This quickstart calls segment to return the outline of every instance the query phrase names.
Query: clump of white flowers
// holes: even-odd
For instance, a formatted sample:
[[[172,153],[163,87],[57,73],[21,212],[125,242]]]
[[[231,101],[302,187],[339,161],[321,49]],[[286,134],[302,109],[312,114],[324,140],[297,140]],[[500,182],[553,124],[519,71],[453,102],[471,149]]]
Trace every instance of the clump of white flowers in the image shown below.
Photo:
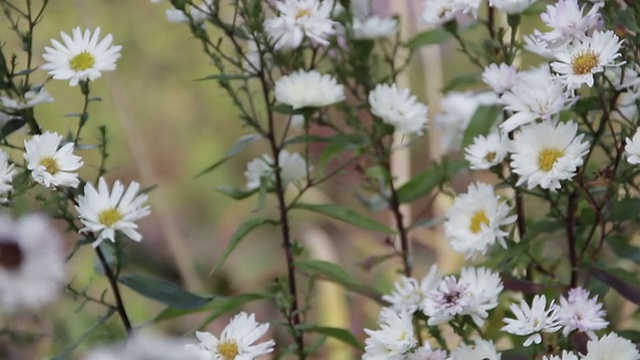
[[[368,98],[372,113],[386,123],[393,126],[397,132],[404,134],[412,134],[421,135],[427,119],[427,106],[417,101],[416,97],[410,93],[409,89],[400,89],[394,84],[390,85],[386,84],[380,84],[369,94]]]

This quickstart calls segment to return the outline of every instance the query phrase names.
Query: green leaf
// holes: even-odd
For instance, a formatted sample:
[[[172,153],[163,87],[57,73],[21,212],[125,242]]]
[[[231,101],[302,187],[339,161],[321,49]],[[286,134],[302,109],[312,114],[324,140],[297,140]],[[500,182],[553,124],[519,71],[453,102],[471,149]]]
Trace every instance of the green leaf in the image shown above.
[[[285,104],[279,103],[281,104],[275,104],[272,108],[273,111],[279,113],[287,115],[298,115],[303,114],[303,113],[302,109],[295,110],[292,106]]]
[[[620,222],[635,219],[637,218],[640,211],[640,199],[621,199],[613,202],[611,212],[608,218],[611,221],[616,222]]]
[[[210,307],[214,309],[197,328],[202,329],[204,328],[213,321],[222,315],[226,313],[234,312],[245,304],[257,300],[263,299],[268,297],[268,295],[257,293],[247,293],[236,296],[216,299]]]
[[[250,78],[252,77],[246,74],[213,74],[211,75],[197,79],[194,81],[199,81],[214,80],[223,81],[227,82],[233,80],[245,80]]]
[[[321,275],[332,281],[340,284],[348,288],[362,287],[362,284],[354,277],[337,264],[325,261],[313,259],[308,260],[296,261],[295,267],[302,271],[312,274],[316,274]]]
[[[195,309],[203,307],[211,301],[213,297],[205,297],[193,294],[171,283],[164,281],[155,279],[140,275],[133,274],[120,277],[119,282],[128,287],[139,294],[167,305],[179,309]]]
[[[465,131],[462,144],[463,149],[473,143],[475,137],[479,135],[488,135],[493,125],[498,117],[502,112],[502,107],[497,105],[484,105],[478,107],[478,108],[471,119],[467,128]]]
[[[196,178],[201,176],[212,171],[225,162],[230,158],[243,150],[251,144],[257,140],[261,139],[261,136],[257,134],[249,134],[243,136],[235,142],[231,148],[228,152],[227,155],[215,163],[211,165],[196,175]]]
[[[606,243],[611,247],[618,257],[640,263],[640,248],[630,245],[628,240],[626,237],[618,236],[608,236],[606,239]]]
[[[546,10],[546,5],[547,5],[545,1],[538,1],[532,4],[522,12],[522,16],[523,15],[527,16],[538,15]]]
[[[0,139],[4,139],[9,135],[23,127],[26,124],[24,120],[20,119],[12,119],[5,123],[4,125],[0,131]]]
[[[383,224],[373,219],[364,216],[354,211],[338,205],[324,204],[318,204],[296,203],[293,208],[301,209],[311,211],[322,214],[335,219],[340,220],[365,229],[393,234],[394,230]]]
[[[598,97],[593,96],[593,97],[580,98],[571,108],[575,114],[583,116],[592,111],[600,109],[601,107],[600,101]]]
[[[445,93],[462,86],[473,84],[477,83],[481,78],[481,72],[474,72],[476,73],[471,73],[459,75],[453,78],[446,86],[442,88],[441,92]]]
[[[232,252],[239,244],[250,232],[259,227],[266,224],[277,224],[277,222],[271,219],[265,218],[254,218],[246,221],[239,226],[233,234],[227,247],[218,261],[214,267],[211,271],[212,274],[217,271],[221,267],[228,257]]]
[[[398,196],[401,203],[411,202],[418,199],[427,194],[467,167],[467,162],[460,160],[456,161],[447,161],[441,164],[435,163],[430,167],[417,175],[398,189]]]
[[[216,191],[226,195],[236,200],[241,200],[249,197],[259,191],[257,189],[247,190],[243,190],[233,186],[220,186],[216,187]]]
[[[334,338],[354,347],[359,350],[363,349],[362,345],[354,335],[349,331],[345,329],[339,328],[321,326],[313,325],[307,325],[299,327],[306,332],[316,333],[324,335],[328,337]]]
[[[448,40],[452,38],[452,34],[441,28],[437,29],[429,30],[416,34],[413,38],[408,41],[407,47],[411,49],[416,49],[425,46],[429,45],[438,44]]]

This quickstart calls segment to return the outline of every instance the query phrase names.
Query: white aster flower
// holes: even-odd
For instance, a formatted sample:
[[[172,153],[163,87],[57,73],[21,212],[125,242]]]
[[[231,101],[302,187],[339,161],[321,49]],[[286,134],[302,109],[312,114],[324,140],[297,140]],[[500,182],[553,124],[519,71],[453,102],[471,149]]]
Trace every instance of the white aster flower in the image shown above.
[[[406,357],[406,360],[447,360],[447,352],[443,350],[436,349],[432,349],[428,342],[423,345],[423,346],[417,349]]]
[[[547,5],[547,10],[541,14],[541,20],[549,27],[553,29],[549,32],[543,33],[542,37],[548,44],[569,43],[576,39],[580,40],[591,33],[595,29],[599,27],[601,22],[601,18],[599,11],[603,4],[594,4],[587,14],[583,15],[585,5],[581,8],[577,0],[558,0],[555,5]]]
[[[79,183],[77,171],[84,163],[80,157],[73,154],[74,147],[74,143],[67,143],[60,147],[59,146],[62,140],[62,136],[56,133],[46,132],[40,135],[35,135],[30,139],[24,141],[25,150],[24,157],[27,162],[27,167],[35,181],[46,187],[69,187],[76,188]]]
[[[507,143],[508,139],[506,136],[502,136],[499,132],[493,132],[487,136],[479,135],[474,138],[474,142],[465,149],[465,158],[470,164],[470,169],[479,170],[488,169],[501,163],[507,155],[508,151]]]
[[[471,316],[472,319],[479,327],[484,325],[485,320],[488,316],[488,312],[498,306],[498,298],[504,287],[501,279],[499,275],[484,267],[468,267],[461,270],[460,281],[469,284],[467,291],[470,295],[470,301],[463,313]]]
[[[27,108],[31,108],[39,104],[44,103],[49,103],[54,101],[54,99],[47,90],[46,91],[43,86],[38,88],[27,91],[22,99],[13,99],[9,97],[5,96],[0,96],[0,102],[5,109],[10,110],[22,110]]]
[[[550,45],[547,41],[542,38],[542,33],[538,30],[534,30],[534,34],[526,35],[524,37],[524,49],[541,57],[547,60],[554,60],[556,52],[559,48],[563,48],[567,44],[562,44],[555,46]]]
[[[627,157],[627,161],[631,164],[640,164],[640,130],[636,130],[635,134],[634,134],[632,139],[626,138],[625,150]]]
[[[247,178],[247,188],[251,190],[259,188],[262,181],[266,181],[269,186],[273,186],[275,181],[274,162],[272,157],[264,153],[262,156],[251,161],[247,165],[247,171],[244,173]],[[281,170],[281,178],[284,187],[296,182],[307,175],[307,164],[303,157],[298,153],[290,153],[283,149],[279,154],[279,166]]]
[[[428,293],[422,306],[424,314],[428,316],[428,326],[437,325],[445,323],[451,320],[457,315],[463,314],[464,311],[470,303],[471,299],[471,295],[469,291],[470,285],[464,281],[456,279],[453,275],[443,278],[435,289]]]
[[[629,65],[631,66],[619,66],[609,67],[605,68],[604,74],[607,78],[613,85],[616,90],[635,89],[640,87],[640,65],[634,64]]]
[[[58,231],[50,225],[47,219],[41,215],[29,215],[15,221],[4,215],[0,215],[0,311],[9,313],[24,310],[36,310],[54,301],[57,297],[64,282],[64,272],[65,258],[62,247],[62,240]]]
[[[410,314],[422,309],[422,305],[425,298],[428,293],[435,289],[440,281],[441,277],[437,268],[437,265],[433,265],[428,274],[419,282],[413,278],[409,278],[405,276],[401,276],[399,280],[394,283],[394,290],[388,295],[383,295],[382,299],[391,304],[391,308],[398,312],[406,311]]]
[[[170,9],[166,10],[166,15],[167,21],[174,23],[189,23],[189,16],[190,16],[194,23],[203,26],[206,20],[211,17],[214,11],[215,11],[212,0],[206,0],[198,6],[194,6],[188,5],[185,10],[190,14],[187,17],[186,13],[181,10],[177,9]]]
[[[545,356],[543,356],[543,360],[579,360],[578,356],[575,353],[566,351],[567,350],[563,350],[561,356],[554,355],[549,357]]]
[[[195,355],[191,354],[185,347],[186,343],[180,340],[154,334],[141,332],[137,332],[126,341],[113,345],[94,349],[81,359],[86,360],[146,360],[150,359],[159,360],[199,360]]]
[[[135,222],[151,213],[148,205],[144,205],[148,199],[147,194],[137,195],[140,187],[137,182],[131,182],[125,193],[125,188],[119,180],[115,181],[111,193],[104,178],[100,177],[97,192],[91,183],[86,183],[84,189],[84,195],[78,196],[76,210],[81,221],[85,226],[79,232],[92,232],[96,239],[93,243],[94,249],[105,239],[115,242],[115,232],[119,231],[134,241],[141,241],[142,237]]]
[[[14,177],[17,172],[14,166],[10,161],[8,154],[2,150],[0,150],[0,204],[6,203],[8,195],[13,189],[12,182]]]
[[[501,96],[501,102],[505,105],[505,109],[514,113],[500,125],[501,130],[506,133],[513,131],[520,126],[533,122],[537,119],[550,120],[552,116],[558,114],[561,110],[565,109],[570,102],[566,95],[561,83],[554,78],[546,67],[541,67],[519,73],[517,84]]]
[[[354,17],[352,27],[354,39],[363,40],[372,40],[389,37],[393,35],[397,32],[398,23],[396,19],[391,17],[383,18],[375,16],[362,19]]]
[[[593,339],[596,338],[594,331],[606,328],[609,322],[603,319],[607,312],[602,309],[603,305],[597,301],[597,296],[589,299],[590,293],[583,288],[579,287],[570,290],[567,297],[561,296],[559,300],[559,305],[558,316],[559,324],[563,326],[562,332],[565,337],[574,330],[577,330],[585,333]]]
[[[577,135],[578,125],[572,121],[556,124],[552,121],[545,121],[524,126],[514,135],[514,139],[511,143],[511,167],[515,173],[519,175],[517,187],[525,183],[530,190],[538,185],[543,188],[555,191],[561,187],[560,181],[570,179],[575,175],[578,168],[583,165],[583,157],[589,150],[589,141],[583,141],[584,134]]]
[[[601,72],[607,67],[619,66],[619,63],[615,63],[615,59],[621,56],[619,52],[622,43],[613,31],[595,31],[591,36],[575,42],[565,48],[560,52],[556,56],[557,61],[552,62],[551,66],[554,71],[558,73],[558,77],[569,90],[573,90],[579,88],[583,83],[593,88],[594,80],[594,74]]]
[[[278,17],[265,20],[264,27],[267,34],[274,43],[275,50],[279,50],[283,49],[288,50],[298,48],[306,37],[314,44],[326,45],[329,44],[328,38],[336,33],[336,27],[337,23],[331,19],[331,17],[334,5],[332,1],[304,0],[284,0],[276,3],[275,5],[279,13]]]
[[[201,343],[194,345],[189,344],[184,347],[191,352],[199,360],[243,359],[252,360],[272,352],[275,345],[274,339],[259,343],[255,343],[266,334],[270,325],[266,323],[262,324],[256,322],[254,314],[249,315],[242,312],[232,318],[230,322],[223,330],[219,338],[208,332],[196,332],[196,336]]]
[[[112,45],[112,35],[108,34],[104,39],[98,41],[100,34],[100,27],[96,28],[93,33],[88,29],[82,34],[80,27],[73,28],[72,37],[63,32],[61,34],[64,45],[52,38],[51,42],[53,47],[45,47],[45,53],[42,57],[48,62],[40,67],[45,70],[57,80],[69,80],[69,86],[75,86],[81,81],[91,81],[101,77],[102,72],[116,70],[116,61],[120,56],[121,46],[116,46]]]
[[[496,349],[492,341],[488,341],[483,339],[476,339],[474,346],[463,344],[459,346],[452,352],[450,360],[501,360],[501,355]]]
[[[495,105],[498,101],[498,96],[492,91],[478,93],[466,92],[457,92],[453,91],[446,94],[442,99],[440,105],[441,113],[436,116],[434,122],[435,126],[440,132],[440,139],[441,145],[446,152],[459,151],[462,144],[463,136],[473,116],[478,108],[483,105]]]
[[[490,0],[490,4],[491,6],[501,10],[508,14],[513,15],[519,14],[526,10],[530,5],[537,0]]]
[[[434,26],[438,26],[450,21],[455,20],[458,10],[455,4],[455,1],[449,0],[424,0],[424,11],[422,14],[422,19],[426,24]]]
[[[415,337],[411,315],[405,311],[398,313],[389,308],[382,308],[379,321],[380,329],[378,330],[364,329],[364,332],[369,336],[365,341],[365,352],[362,357],[363,360],[405,360],[405,355],[419,343]]]
[[[503,322],[508,323],[501,330],[515,335],[524,336],[528,336],[523,345],[528,348],[532,343],[539,344],[543,341],[540,333],[552,333],[558,331],[562,326],[558,324],[557,315],[557,308],[552,301],[547,309],[547,301],[545,295],[535,295],[531,306],[524,300],[521,301],[520,306],[516,304],[511,304],[510,309],[515,318],[505,318]]]
[[[371,112],[376,116],[382,119],[382,121],[394,127],[397,132],[404,134],[412,134],[421,135],[427,120],[427,106],[417,101],[416,97],[410,93],[408,88],[400,89],[394,84],[390,85],[386,84],[379,84],[369,93],[368,100],[371,107]]]
[[[299,70],[279,79],[275,84],[275,96],[277,101],[291,106],[294,109],[300,109],[308,107],[321,107],[328,106],[345,100],[344,86],[338,83],[334,77],[328,74],[322,74],[314,69],[308,72]]]
[[[497,94],[501,94],[511,89],[515,85],[518,80],[518,73],[515,66],[506,64],[505,63],[497,64],[493,63],[484,68],[482,75],[482,80],[494,90]]]
[[[621,360],[640,360],[640,353],[635,344],[628,340],[619,336],[613,332],[596,340],[590,340],[587,344],[587,354],[581,358],[584,360],[608,360],[612,359]]]
[[[452,249],[463,254],[468,258],[473,258],[481,254],[485,254],[487,250],[497,242],[506,249],[505,237],[509,234],[500,228],[516,221],[517,216],[508,216],[511,208],[495,194],[492,185],[479,182],[469,185],[467,193],[459,195],[456,199],[453,206],[447,211],[447,219],[444,224],[445,234]]]

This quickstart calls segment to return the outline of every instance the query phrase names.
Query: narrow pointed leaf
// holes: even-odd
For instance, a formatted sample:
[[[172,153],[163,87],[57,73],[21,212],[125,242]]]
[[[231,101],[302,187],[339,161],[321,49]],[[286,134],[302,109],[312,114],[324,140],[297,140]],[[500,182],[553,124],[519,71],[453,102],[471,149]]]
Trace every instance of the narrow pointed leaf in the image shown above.
[[[383,224],[375,220],[362,215],[354,211],[338,205],[326,204],[319,204],[297,203],[292,207],[295,208],[316,212],[335,219],[340,220],[359,227],[370,230],[388,233],[393,233],[394,230]]]

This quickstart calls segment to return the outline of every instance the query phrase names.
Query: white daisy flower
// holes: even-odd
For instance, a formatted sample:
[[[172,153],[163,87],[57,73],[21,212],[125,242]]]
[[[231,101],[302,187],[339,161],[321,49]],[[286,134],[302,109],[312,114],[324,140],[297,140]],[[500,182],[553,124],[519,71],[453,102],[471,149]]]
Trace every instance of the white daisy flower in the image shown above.
[[[80,27],[73,28],[72,37],[63,32],[60,32],[64,45],[54,39],[51,40],[53,47],[45,47],[45,53],[43,56],[47,63],[40,67],[45,70],[57,80],[69,80],[69,86],[75,86],[81,81],[91,81],[101,77],[102,72],[116,70],[116,61],[120,56],[121,46],[116,46],[112,45],[112,35],[108,34],[104,39],[98,41],[100,34],[100,27],[96,28],[93,33],[88,29],[82,34]]]
[[[399,280],[394,283],[394,290],[388,295],[383,295],[383,300],[387,301],[393,309],[397,312],[405,311],[412,314],[419,310],[422,310],[422,305],[428,293],[435,289],[441,279],[437,265],[433,265],[428,274],[419,282],[413,278],[409,278],[405,276],[401,276]]]
[[[500,329],[513,335],[528,336],[523,345],[528,348],[532,343],[539,344],[543,341],[540,333],[552,333],[558,331],[562,326],[558,324],[557,313],[557,309],[552,300],[547,309],[547,301],[545,295],[535,295],[531,306],[523,299],[519,306],[513,303],[510,307],[511,312],[515,315],[515,319],[511,318],[505,318],[504,322],[508,324]]]
[[[437,349],[432,349],[429,343],[425,343],[425,344],[411,353],[406,357],[406,360],[446,360],[448,355],[446,351]]]
[[[579,360],[578,356],[575,353],[566,351],[567,350],[563,350],[561,356],[554,355],[549,357],[547,356],[543,356],[543,360]]]
[[[62,247],[62,240],[58,231],[50,225],[47,219],[41,215],[29,215],[15,221],[4,215],[0,215],[0,312],[12,312],[24,310],[37,310],[43,306],[51,303],[57,298],[60,289],[64,283],[65,273],[65,257]]]
[[[475,344],[474,346],[463,344],[459,346],[454,350],[452,351],[450,360],[501,360],[501,354],[496,349],[493,342],[478,338],[479,339],[475,339]]]
[[[556,124],[550,120],[524,126],[514,136],[514,140],[510,142],[511,152],[511,168],[519,177],[517,187],[525,183],[530,190],[537,186],[555,191],[561,187],[560,181],[570,179],[575,175],[578,168],[583,165],[583,157],[589,150],[589,141],[583,141],[584,134],[577,135],[578,125],[572,121]]]
[[[332,1],[304,0],[284,0],[276,3],[275,5],[279,13],[278,17],[265,20],[264,27],[267,34],[273,42],[276,50],[288,50],[298,48],[306,37],[314,44],[327,45],[329,44],[328,38],[336,33],[336,27],[337,23],[331,19],[332,12],[334,7]]]
[[[505,240],[509,233],[500,228],[515,222],[517,216],[508,216],[512,208],[495,194],[492,185],[479,182],[469,185],[467,193],[459,195],[447,213],[447,219],[444,224],[445,234],[452,249],[463,254],[468,258],[473,258],[481,254],[485,254],[487,250],[497,242],[503,247],[507,247]]]
[[[483,105],[492,105],[498,103],[498,96],[493,92],[483,92],[479,93],[465,92],[457,92],[453,91],[446,94],[442,99],[440,105],[441,113],[436,115],[434,123],[440,134],[440,140],[442,148],[448,152],[460,151],[462,144],[463,136],[473,116],[478,108]]]
[[[82,360],[146,360],[150,359],[159,360],[200,360],[196,356],[190,353],[185,347],[186,343],[184,341],[151,333],[141,332],[136,332],[130,338],[123,342],[108,346],[96,348],[89,352]]]
[[[621,56],[619,52],[622,43],[613,31],[595,31],[591,37],[586,37],[582,40],[577,41],[568,46],[556,55],[557,61],[552,62],[551,66],[554,71],[558,73],[558,77],[569,90],[573,90],[579,88],[582,84],[586,84],[592,88],[594,84],[594,74],[604,71],[605,67],[619,66],[619,63],[615,63],[615,59]]]
[[[48,188],[53,187],[69,187],[76,188],[79,183],[77,171],[84,163],[80,157],[73,154],[74,147],[74,143],[67,143],[60,147],[59,146],[63,138],[57,133],[46,132],[40,135],[35,135],[29,140],[24,141],[25,150],[24,157],[27,162],[27,167],[35,181]]]
[[[498,132],[493,132],[487,136],[481,135],[476,136],[473,143],[465,148],[465,158],[470,164],[470,168],[476,170],[485,170],[501,163],[508,153],[508,148],[507,144],[508,140],[507,136],[503,136]]]
[[[599,11],[604,4],[594,4],[587,14],[583,15],[585,5],[581,8],[577,0],[558,0],[555,5],[547,5],[547,10],[540,15],[541,20],[549,27],[553,30],[542,34],[542,38],[549,44],[565,43],[569,43],[576,39],[580,40],[589,35],[594,30],[600,26],[602,20]]]
[[[408,88],[400,89],[394,84],[379,84],[369,93],[368,100],[371,107],[371,112],[376,116],[382,119],[382,121],[394,127],[397,132],[404,134],[412,134],[421,135],[427,120],[427,106],[417,101],[416,97],[410,93]]]
[[[533,3],[537,0],[490,0],[490,4],[491,6],[501,10],[510,15],[514,15],[521,14],[525,10]]]
[[[598,297],[589,298],[590,293],[582,287],[570,289],[567,297],[561,296],[559,300],[558,321],[563,327],[562,333],[565,337],[574,330],[586,333],[593,339],[596,338],[595,331],[606,328],[609,322],[603,319],[607,312],[602,309],[603,305],[597,301]]]
[[[506,64],[505,63],[497,64],[493,63],[484,68],[482,75],[482,80],[494,90],[497,94],[501,94],[511,89],[516,83],[518,79],[518,72],[515,66]]]
[[[483,326],[488,316],[488,312],[498,306],[498,298],[504,287],[501,279],[498,273],[494,273],[489,269],[482,267],[469,267],[461,269],[460,281],[469,284],[467,291],[470,295],[470,301],[463,313],[470,316],[477,326]]]
[[[100,177],[97,191],[91,183],[86,183],[84,189],[84,195],[78,196],[76,209],[81,222],[86,226],[79,231],[83,233],[90,232],[97,238],[93,243],[94,249],[105,239],[115,242],[115,232],[119,231],[134,241],[141,241],[142,237],[135,222],[151,213],[148,205],[144,205],[148,199],[147,194],[137,195],[140,185],[136,182],[131,182],[126,192],[121,182],[117,180],[114,184],[111,193],[104,178]]]
[[[277,101],[291,106],[295,109],[300,109],[308,107],[322,107],[327,106],[344,101],[345,97],[344,86],[338,83],[334,77],[328,74],[322,74],[314,69],[308,72],[299,70],[288,75],[284,76],[275,82],[275,96]]]
[[[372,40],[389,37],[395,34],[398,29],[398,21],[394,18],[390,17],[384,18],[374,16],[363,19],[355,18],[354,17],[352,26],[353,34],[353,38],[359,40]]]
[[[514,113],[500,125],[501,130],[506,133],[510,132],[523,125],[533,122],[537,119],[549,120],[569,105],[571,101],[567,97],[561,83],[552,77],[547,67],[541,67],[519,73],[517,84],[501,96],[501,102],[505,105],[505,109]]]
[[[614,333],[610,333],[597,340],[590,340],[587,344],[587,354],[582,357],[582,360],[607,360],[611,359],[622,360],[640,360],[640,353],[634,343]]]
[[[11,162],[8,154],[2,150],[0,150],[0,204],[6,203],[8,200],[7,198],[9,193],[13,190],[12,182],[14,177],[17,172],[14,166]]]
[[[228,359],[255,359],[259,357],[273,352],[275,344],[273,339],[263,342],[255,343],[266,334],[270,325],[266,323],[262,324],[256,322],[254,314],[248,314],[241,312],[233,317],[230,322],[223,330],[219,338],[208,332],[196,332],[196,336],[201,343],[194,345],[189,344],[184,347],[199,360]]]
[[[46,90],[41,85],[41,87],[27,91],[22,99],[13,99],[9,97],[5,96],[0,96],[0,102],[3,107],[8,110],[21,110],[34,107],[35,106],[42,103],[49,103],[54,101],[54,99],[47,90]]]
[[[456,1],[448,0],[424,0],[424,11],[421,17],[426,24],[433,26],[439,26],[450,21],[455,20],[458,10],[456,5]]]
[[[247,171],[244,173],[247,178],[247,188],[251,190],[261,187],[261,179],[265,178],[269,186],[273,186],[275,181],[274,162],[272,157],[264,153],[262,156],[251,161],[247,165]],[[303,157],[298,153],[290,153],[283,149],[279,154],[279,164],[281,171],[281,179],[285,187],[307,176],[307,164]]]
[[[185,10],[187,11],[195,24],[199,24],[204,25],[205,21],[211,17],[215,10],[213,4],[213,0],[204,0],[200,5],[196,6],[188,5]],[[167,9],[166,12],[166,17],[168,22],[177,23],[189,23],[189,18],[186,13],[181,10],[177,9]]]
[[[554,46],[550,45],[547,41],[542,38],[542,33],[538,30],[534,30],[534,34],[526,35],[524,37],[524,49],[541,57],[547,60],[554,60],[556,52],[559,49],[567,45],[563,43],[558,46]]]
[[[437,325],[445,323],[451,320],[457,315],[463,314],[464,310],[470,305],[471,295],[469,291],[470,285],[464,281],[456,279],[453,275],[443,278],[435,289],[428,293],[422,306],[424,314],[429,317],[428,322],[428,326]]]
[[[365,352],[362,357],[363,360],[405,360],[405,355],[419,343],[415,337],[411,315],[405,311],[398,313],[389,308],[382,308],[380,315],[380,330],[363,329],[369,337],[365,341]]]

